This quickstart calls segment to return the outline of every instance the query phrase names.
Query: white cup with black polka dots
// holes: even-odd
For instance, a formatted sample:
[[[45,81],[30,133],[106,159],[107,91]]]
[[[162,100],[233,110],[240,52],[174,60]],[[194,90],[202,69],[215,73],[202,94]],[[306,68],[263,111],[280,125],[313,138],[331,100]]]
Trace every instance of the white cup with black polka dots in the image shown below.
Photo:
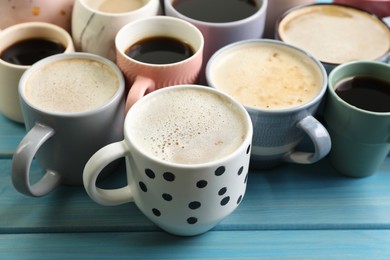
[[[85,166],[83,178],[85,188],[89,196],[97,203],[110,206],[133,202],[151,221],[164,230],[173,234],[186,236],[197,235],[208,231],[233,212],[240,204],[244,196],[246,188],[253,130],[251,120],[245,108],[234,99],[218,90],[198,85],[181,85],[161,89],[151,93],[136,102],[127,114],[124,126],[125,137],[123,141],[113,143],[102,148],[92,156]],[[96,181],[103,168],[111,162],[123,156],[126,160],[128,185],[117,189],[104,189],[96,187]]]

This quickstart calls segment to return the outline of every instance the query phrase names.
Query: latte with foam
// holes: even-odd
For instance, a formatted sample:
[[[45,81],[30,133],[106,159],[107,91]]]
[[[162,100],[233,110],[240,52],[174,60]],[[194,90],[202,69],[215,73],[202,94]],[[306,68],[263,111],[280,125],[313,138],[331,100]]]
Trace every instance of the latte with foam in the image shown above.
[[[144,0],[104,0],[99,2],[101,3],[99,4],[97,9],[100,11],[108,13],[123,13],[133,11],[140,8],[144,5]],[[94,0],[94,4],[97,2]]]
[[[140,105],[136,103],[128,113],[126,126],[134,144],[149,155],[169,162],[183,164],[198,164],[210,162],[223,158],[234,152],[245,140],[248,127],[244,122],[244,110],[240,110],[227,98],[196,86],[195,88],[185,89],[176,88],[172,91],[172,87],[163,90],[169,90],[149,98],[148,102],[144,102]]]
[[[209,83],[216,88],[226,92],[237,99],[242,104],[249,107],[270,110],[275,110],[286,109],[302,105],[309,102],[315,98],[321,90],[323,80],[321,72],[316,63],[308,56],[294,49],[281,44],[254,41],[242,44],[238,44],[232,47],[221,51],[212,61],[209,65],[208,71]]]
[[[344,6],[334,5],[313,5],[303,7],[292,11],[283,18],[278,26],[278,32],[280,39],[287,43],[300,47],[313,55],[323,62],[335,64],[339,64],[355,60],[375,60],[380,58],[390,51],[390,31],[388,27],[376,17],[366,12],[356,9]]]
[[[25,85],[25,91],[26,99],[33,105],[48,112],[71,113],[88,111],[101,106],[108,102],[115,94],[119,87],[119,80],[116,74],[108,65],[94,60],[75,58],[56,61],[34,72]]]

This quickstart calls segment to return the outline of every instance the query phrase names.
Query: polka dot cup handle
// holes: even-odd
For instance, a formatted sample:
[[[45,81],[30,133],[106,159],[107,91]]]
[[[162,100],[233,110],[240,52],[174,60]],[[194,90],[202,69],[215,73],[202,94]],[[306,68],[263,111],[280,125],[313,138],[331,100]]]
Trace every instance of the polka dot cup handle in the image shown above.
[[[228,96],[210,88],[192,85],[181,85],[157,90],[147,95],[135,103],[127,114],[124,126],[125,137],[123,141],[113,143],[103,147],[93,155],[85,165],[83,176],[83,182],[88,195],[96,202],[103,205],[110,206],[133,202],[143,214],[159,227],[167,232],[177,235],[189,236],[201,234],[216,226],[220,221],[232,213],[240,204],[245,194],[247,182],[253,130],[250,118],[244,107]],[[116,189],[103,189],[96,186],[96,180],[105,166],[122,157],[126,160],[127,185]],[[155,152],[148,151],[154,147],[160,147],[157,139],[174,136],[175,140],[163,144],[168,146],[181,144],[178,148],[179,153],[174,156],[191,160],[199,154],[193,150],[200,151],[202,157],[201,161],[182,162],[156,156]],[[202,126],[197,130],[193,149],[184,148],[193,136],[183,140],[179,140],[187,130],[191,132],[198,123]],[[160,112],[166,117],[158,117],[163,121],[171,115],[175,116],[170,122],[175,126],[174,133],[168,130],[157,122],[154,116]],[[222,143],[226,143],[229,151],[223,150],[223,154],[210,161],[209,156],[216,156],[210,150],[220,152]],[[202,95],[202,106],[199,106],[199,100],[192,97],[187,99],[182,95],[192,95],[193,93]],[[235,120],[224,114],[228,107],[234,111],[236,105],[238,113],[231,112],[236,116]],[[157,129],[158,135],[150,139],[148,135],[151,129]],[[220,124],[225,127],[225,123],[232,127],[225,130],[219,129]],[[230,100],[223,104],[214,104],[221,101],[221,97]],[[217,133],[217,140],[210,138],[210,132]],[[207,99],[208,94],[218,96],[215,100]],[[205,114],[213,120],[204,119],[206,126],[201,121]],[[178,112],[184,123],[176,120]],[[221,137],[221,131],[226,133],[229,137]],[[206,142],[202,143],[199,138],[200,134]],[[193,115],[204,113],[199,118]],[[213,115],[223,120],[214,120]],[[223,112],[216,112],[217,106]],[[215,124],[220,131],[215,132]],[[145,124],[149,125],[146,129],[142,128]],[[179,97],[183,98],[185,102],[180,101]],[[165,147],[166,151],[173,147]],[[231,143],[237,144],[232,148]],[[169,98],[165,96],[166,91]],[[237,125],[242,128],[238,130]],[[180,106],[175,105],[180,102]]]
[[[116,159],[126,156],[127,150],[124,141],[120,141],[106,146],[101,149],[90,158],[86,165],[84,169],[83,178],[85,188],[90,197],[95,201],[100,204],[109,206],[122,204],[133,201],[133,197],[130,186],[126,186],[122,188],[114,190],[107,190],[96,187],[96,181],[103,168]]]

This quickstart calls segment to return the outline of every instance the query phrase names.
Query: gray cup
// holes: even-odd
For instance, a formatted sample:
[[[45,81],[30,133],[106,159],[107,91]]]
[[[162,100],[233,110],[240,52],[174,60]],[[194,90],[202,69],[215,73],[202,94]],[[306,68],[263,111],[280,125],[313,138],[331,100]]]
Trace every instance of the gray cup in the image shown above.
[[[12,172],[12,180],[15,187],[19,192],[31,196],[41,196],[48,193],[60,184],[75,185],[82,185],[82,174],[85,164],[92,155],[102,147],[110,143],[123,139],[123,124],[125,115],[124,94],[125,89],[123,76],[114,63],[96,55],[84,53],[72,53],[55,55],[40,61],[35,64],[23,74],[19,86],[19,92],[26,128],[28,132],[19,145],[13,157]],[[55,108],[49,108],[37,104],[29,93],[37,93],[37,86],[52,82],[47,78],[54,73],[46,72],[62,62],[71,68],[76,61],[83,65],[83,69],[73,70],[69,76],[64,69],[58,69],[57,73],[51,80],[62,88],[66,77],[67,83],[76,86],[73,90],[81,88],[81,84],[85,84],[82,90],[86,90],[89,85],[93,85],[110,75],[112,80],[97,85],[100,90],[89,91],[85,92],[81,100],[69,106],[69,101],[62,102],[68,94],[59,89],[57,93],[62,95]],[[88,108],[83,111],[60,111],[57,107],[61,107],[62,103],[69,107],[87,103],[87,97],[99,95],[103,90],[108,88],[109,82],[118,85],[110,91],[110,96],[94,107]],[[46,173],[34,184],[30,184],[30,166],[34,157]],[[45,80],[33,87],[33,79],[39,82],[39,74]],[[94,75],[84,69],[87,67],[95,70],[94,66],[98,66]]]
[[[318,161],[327,155],[331,146],[331,141],[327,130],[314,116],[327,89],[327,77],[326,72],[322,64],[307,52],[295,47],[276,40],[247,40],[231,44],[221,49],[212,56],[207,65],[206,76],[210,86],[226,92],[239,100],[245,107],[249,113],[254,127],[253,141],[251,155],[251,168],[268,168],[273,167],[283,162],[310,164]],[[296,66],[304,67],[307,75],[316,87],[311,96],[299,104],[274,108],[264,108],[253,105],[248,105],[247,100],[256,97],[253,102],[257,102],[259,93],[264,91],[266,100],[275,100],[275,104],[284,98],[289,87],[291,92],[296,92],[295,87],[299,85],[311,89],[301,75],[288,72]],[[300,143],[306,139],[311,140],[312,145],[308,145],[309,149],[298,148]],[[244,93],[245,98],[237,92]],[[269,93],[271,89],[276,91]],[[269,90],[265,90],[266,85]]]

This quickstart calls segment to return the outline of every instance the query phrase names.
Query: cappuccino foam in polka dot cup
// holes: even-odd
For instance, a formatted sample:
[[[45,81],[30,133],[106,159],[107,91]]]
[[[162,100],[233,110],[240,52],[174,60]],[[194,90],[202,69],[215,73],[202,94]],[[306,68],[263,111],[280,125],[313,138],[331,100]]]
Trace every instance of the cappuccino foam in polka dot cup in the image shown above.
[[[149,94],[137,102],[128,112],[124,126],[125,138],[121,141],[107,145],[93,155],[85,166],[83,178],[85,188],[89,196],[96,202],[103,205],[112,206],[134,201],[140,211],[160,228],[172,234],[188,236],[201,234],[211,229],[236,209],[244,198],[248,177],[248,171],[252,138],[252,125],[249,115],[243,106],[234,99],[220,91],[199,85],[181,85],[161,89]],[[128,185],[114,190],[101,189],[96,186],[96,181],[103,168],[111,162],[123,156],[126,160],[126,166]]]

